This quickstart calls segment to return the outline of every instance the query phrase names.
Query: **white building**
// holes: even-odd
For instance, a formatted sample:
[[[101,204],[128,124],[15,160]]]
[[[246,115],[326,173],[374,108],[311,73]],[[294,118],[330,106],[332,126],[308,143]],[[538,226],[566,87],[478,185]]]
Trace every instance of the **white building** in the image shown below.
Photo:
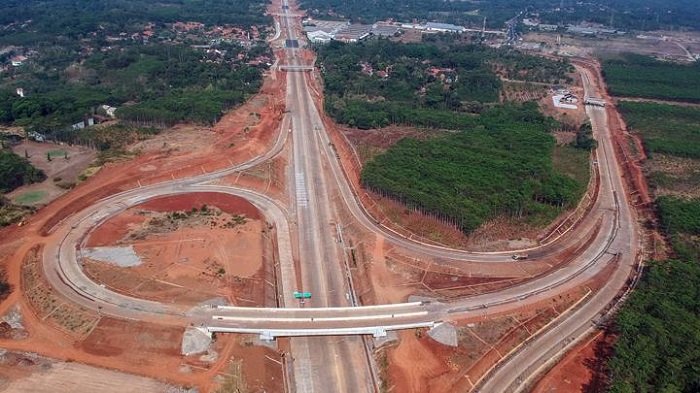
[[[466,30],[465,27],[451,24],[442,23],[428,22],[426,25],[426,31],[439,32],[462,33]]]
[[[313,43],[321,43],[323,44],[328,43],[333,39],[333,35],[326,32],[322,30],[319,30],[315,31],[307,32],[307,36],[310,42]]]
[[[15,67],[18,67],[23,65],[23,64],[27,59],[27,57],[19,55],[20,56],[16,56],[11,59],[11,65]]]

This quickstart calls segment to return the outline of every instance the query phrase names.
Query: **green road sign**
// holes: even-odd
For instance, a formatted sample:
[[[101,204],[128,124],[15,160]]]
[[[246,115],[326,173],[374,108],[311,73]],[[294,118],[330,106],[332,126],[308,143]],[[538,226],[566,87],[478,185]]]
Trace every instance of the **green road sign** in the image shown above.
[[[311,298],[311,293],[309,292],[294,292],[293,295],[295,299],[304,299]]]

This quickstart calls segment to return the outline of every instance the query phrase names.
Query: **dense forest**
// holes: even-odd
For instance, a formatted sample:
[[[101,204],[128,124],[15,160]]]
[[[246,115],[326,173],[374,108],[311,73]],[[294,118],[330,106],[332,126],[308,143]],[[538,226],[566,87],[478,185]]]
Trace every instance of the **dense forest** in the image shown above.
[[[641,392],[683,392],[692,393],[700,391],[700,302],[700,211],[700,199],[688,200],[663,197],[658,199],[658,210],[664,231],[671,240],[677,259],[649,263],[641,282],[617,318],[617,327],[619,338],[615,345],[615,353],[610,363],[612,374],[611,393]]]
[[[301,6],[317,18],[348,18],[357,22],[371,23],[379,20],[420,21],[437,21],[467,25],[480,26],[485,17],[489,27],[502,28],[506,21],[525,11],[535,14],[545,23],[564,24],[577,24],[584,21],[594,22],[628,30],[656,30],[661,29],[676,30],[680,28],[700,29],[700,8],[695,0],[616,0],[581,2],[553,0],[491,0],[487,2],[449,2],[433,0],[388,0],[369,2],[358,0],[301,0]]]
[[[43,181],[46,177],[42,171],[32,166],[26,158],[21,157],[9,150],[2,149],[0,152],[0,193],[7,193],[23,185]]]
[[[335,42],[318,48],[318,64],[323,73],[325,85],[325,110],[339,122],[360,128],[372,128],[395,124],[452,129],[462,129],[474,124],[473,113],[483,112],[484,104],[498,101],[501,84],[497,72],[504,76],[522,80],[555,83],[568,80],[569,63],[548,60],[526,55],[511,49],[495,49],[480,45],[466,44],[453,41],[440,41],[418,44],[401,44],[385,40],[377,40],[358,44],[346,44]]]
[[[425,141],[409,138],[400,141],[385,153],[368,162],[362,172],[362,182],[367,188],[405,203],[422,211],[451,220],[466,233],[471,232],[488,219],[503,215],[519,218],[543,214],[551,216],[577,201],[586,186],[553,170],[551,157],[555,142],[550,132],[552,122],[540,115],[534,103],[521,106],[506,106],[491,108],[473,119],[473,124],[459,132]]]
[[[651,103],[622,101],[617,105],[620,112],[624,117],[630,130],[641,133],[645,150],[653,157],[653,153],[660,153],[683,157],[700,159],[700,112],[697,108]]]
[[[603,68],[602,72],[611,94],[621,96],[639,97],[679,101],[700,102],[700,63],[697,62],[691,65],[684,65],[660,61],[647,56],[632,54],[625,54],[619,57],[606,59],[602,62]]]
[[[71,39],[82,38],[92,33],[110,34],[127,33],[142,31],[146,23],[164,24],[177,22],[198,21],[206,25],[223,24],[231,24],[247,27],[257,24],[270,26],[271,18],[264,13],[268,2],[257,0],[162,0],[155,2],[136,0],[55,0],[48,2],[41,0],[3,0],[0,26],[5,26],[0,32],[0,43],[19,45],[33,45],[44,42],[52,42],[63,37]]]

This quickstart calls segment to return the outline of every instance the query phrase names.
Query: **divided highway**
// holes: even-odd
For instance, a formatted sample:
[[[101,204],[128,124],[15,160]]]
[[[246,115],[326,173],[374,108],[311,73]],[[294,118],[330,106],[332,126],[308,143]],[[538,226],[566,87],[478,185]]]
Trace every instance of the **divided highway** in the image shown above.
[[[350,292],[342,263],[343,252],[335,237],[336,209],[346,208],[367,231],[380,232],[398,248],[432,257],[486,263],[512,263],[509,253],[476,253],[423,244],[407,239],[376,223],[363,208],[345,178],[310,92],[305,72],[287,72],[287,107],[290,111],[283,121],[278,140],[268,153],[245,164],[188,179],[171,181],[127,191],[107,198],[68,218],[54,229],[53,237],[60,240],[44,247],[43,267],[50,284],[63,296],[84,307],[117,317],[206,326],[212,331],[251,332],[270,335],[372,334],[386,330],[428,325],[434,322],[481,316],[512,310],[550,298],[555,294],[577,286],[614,264],[615,268],[607,285],[557,326],[531,343],[484,382],[483,392],[500,392],[514,389],[574,335],[582,334],[624,284],[634,264],[639,242],[635,217],[627,199],[603,109],[587,108],[600,145],[597,154],[600,190],[592,209],[574,231],[529,253],[555,257],[587,241],[588,246],[570,262],[550,273],[527,282],[498,291],[447,302],[424,302],[378,306],[350,307]],[[157,197],[191,192],[216,192],[239,196],[252,202],[276,228],[284,308],[202,307],[191,309],[134,298],[115,293],[91,281],[80,268],[80,247],[92,228],[130,207]],[[374,392],[374,381],[360,336],[340,337],[299,337],[291,340],[296,392],[328,392],[330,387],[342,392]],[[229,174],[249,168],[274,158],[288,142],[292,144],[292,156],[288,181],[288,201],[277,201],[257,192],[207,183]],[[297,40],[288,7],[283,7],[279,25],[286,40]],[[295,289],[314,293],[305,308],[291,295]],[[286,55],[289,66],[305,66],[298,57],[297,49],[287,48]],[[597,96],[585,70],[581,70],[587,95]],[[329,197],[335,193],[342,197],[335,201]]]

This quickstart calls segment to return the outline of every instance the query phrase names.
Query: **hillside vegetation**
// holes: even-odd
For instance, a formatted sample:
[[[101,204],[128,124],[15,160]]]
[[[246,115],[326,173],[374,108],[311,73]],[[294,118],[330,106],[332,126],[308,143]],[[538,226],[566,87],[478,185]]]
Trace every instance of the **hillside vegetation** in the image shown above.
[[[700,200],[697,196],[698,174],[697,170],[700,157],[700,109],[696,108],[647,103],[621,102],[619,108],[632,129],[641,134],[645,147],[652,155],[647,165],[651,170],[651,183],[669,183],[657,190],[656,206],[661,229],[671,246],[671,260],[649,262],[641,282],[621,311],[617,319],[619,339],[615,345],[615,354],[610,362],[611,376],[611,393],[641,392],[700,392],[700,296]],[[665,77],[659,74],[659,81]]]
[[[62,38],[78,39],[96,31],[109,34],[129,33],[142,30],[147,21],[158,24],[193,21],[201,22],[208,25],[217,24],[236,24],[246,27],[256,24],[271,24],[271,18],[264,15],[267,3],[259,0],[238,0],[234,1],[222,0],[160,0],[156,2],[137,0],[55,0],[48,2],[41,0],[3,0],[3,11],[0,15],[0,25],[8,26],[0,31],[0,43],[15,45],[33,45],[57,41]],[[22,29],[23,24],[29,25]]]
[[[10,192],[24,185],[42,181],[46,178],[45,174],[40,170],[34,167],[26,158],[19,156],[8,149],[0,149],[0,227],[9,225],[19,221],[26,215],[31,213],[34,209],[30,207],[16,205],[12,203],[4,197],[4,193]],[[9,287],[5,287],[3,283],[4,276],[0,270],[0,300],[5,290],[9,290]]]
[[[684,392],[691,393],[700,391],[700,292],[700,199],[686,200],[662,197],[658,200],[659,213],[665,233],[671,239],[677,258],[661,262],[652,262],[646,270],[643,279],[617,318],[617,326],[620,336],[615,345],[615,353],[610,363],[612,374],[611,393],[641,392]]]
[[[498,102],[501,83],[496,71],[510,78],[531,81],[557,83],[568,79],[569,64],[530,56],[511,49],[493,49],[486,46],[460,43],[449,37],[434,38],[434,43],[410,44],[401,44],[385,40],[351,44],[337,42],[318,48],[318,64],[324,76],[325,110],[340,123],[360,128],[376,128],[394,124],[447,129],[462,129],[476,125],[473,114],[484,110],[484,104]]]
[[[520,105],[499,105],[501,76],[520,80],[556,83],[568,80],[569,64],[525,55],[509,48],[497,49],[461,42],[458,38],[438,35],[421,44],[401,44],[382,39],[353,45],[336,42],[318,48],[318,64],[325,79],[325,109],[337,122],[361,129],[378,128],[393,125],[449,130],[448,135],[423,141],[411,138],[402,140],[367,162],[362,171],[362,183],[366,188],[454,224],[468,234],[487,220],[505,215],[541,226],[576,202],[585,188],[585,183],[578,181],[583,176],[565,175],[554,170],[552,159],[555,140],[551,134],[557,122],[540,114],[535,103]],[[594,146],[584,131],[581,138],[588,142],[575,145],[584,151]]]
[[[245,66],[233,68],[229,65],[202,61],[202,55],[191,48],[181,45],[152,44],[148,45],[130,45],[125,50],[91,55],[81,66],[67,66],[66,70],[49,69],[55,60],[42,55],[37,60],[40,66],[33,70],[27,70],[15,77],[21,81],[26,97],[19,97],[10,87],[0,90],[0,123],[29,127],[34,131],[46,133],[62,129],[82,119],[102,104],[120,106],[128,101],[136,104],[118,108],[117,116],[123,120],[154,125],[170,125],[182,121],[192,121],[209,125],[218,120],[223,111],[241,102],[259,88],[261,79],[259,70]],[[74,72],[78,77],[70,77]]]
[[[261,73],[272,54],[264,39],[265,32],[271,24],[271,17],[264,15],[266,3],[258,0],[227,1],[223,0],[168,0],[153,2],[130,0],[67,1],[9,0],[3,3],[3,12],[0,16],[0,46],[7,49],[0,52],[0,63],[6,64],[16,56],[24,56],[23,65],[6,68],[0,80],[0,124],[17,126],[49,136],[92,117],[107,119],[115,112],[105,113],[101,105],[116,107],[117,118],[136,125],[166,127],[181,122],[193,122],[208,125],[218,121],[224,111],[240,103],[260,89]],[[15,92],[17,88],[23,88],[23,96]]]
[[[632,54],[626,54],[618,58],[603,60],[603,75],[612,95],[695,102],[700,102],[700,63],[696,62],[692,65],[684,65],[659,61],[647,56]]]

